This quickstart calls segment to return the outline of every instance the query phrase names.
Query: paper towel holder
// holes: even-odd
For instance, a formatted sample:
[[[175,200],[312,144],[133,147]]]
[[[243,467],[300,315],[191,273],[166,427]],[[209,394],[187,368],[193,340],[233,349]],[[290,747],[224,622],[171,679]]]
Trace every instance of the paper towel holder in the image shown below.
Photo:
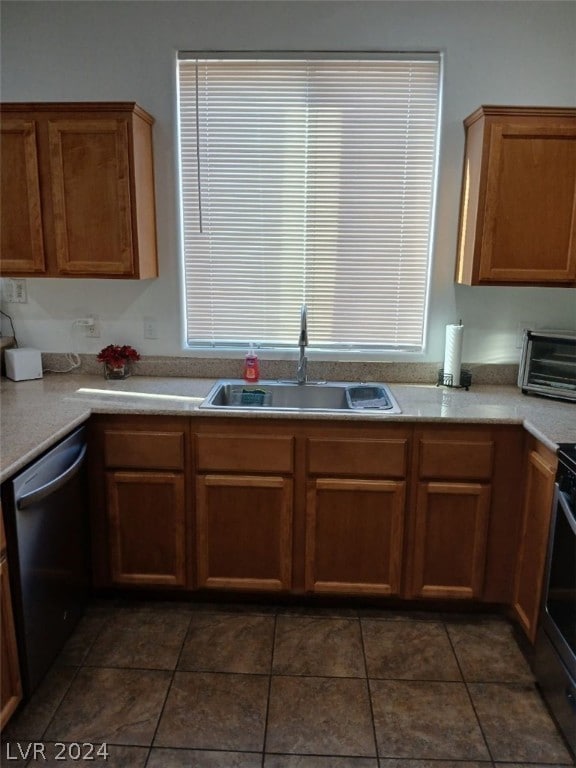
[[[460,379],[458,383],[453,382],[453,374],[444,374],[444,369],[440,368],[438,372],[438,377],[436,386],[446,386],[452,388],[462,388],[468,391],[472,381],[472,375],[470,371],[466,369],[461,369],[460,374]]]

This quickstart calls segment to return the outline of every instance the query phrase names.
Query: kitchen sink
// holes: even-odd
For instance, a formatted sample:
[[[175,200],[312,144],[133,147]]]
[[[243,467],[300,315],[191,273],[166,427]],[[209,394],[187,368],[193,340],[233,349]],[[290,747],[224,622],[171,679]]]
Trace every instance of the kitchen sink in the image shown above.
[[[256,384],[247,384],[240,380],[221,380],[216,383],[203,402],[200,407],[214,410],[223,409],[293,411],[321,411],[325,412],[358,411],[378,411],[388,413],[400,413],[401,410],[386,384],[343,382],[310,382],[302,384],[289,381],[263,381]]]

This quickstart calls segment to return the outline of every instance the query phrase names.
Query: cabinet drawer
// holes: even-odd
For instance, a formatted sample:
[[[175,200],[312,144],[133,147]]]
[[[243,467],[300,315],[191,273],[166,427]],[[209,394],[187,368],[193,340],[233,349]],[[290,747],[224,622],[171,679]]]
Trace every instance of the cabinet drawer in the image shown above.
[[[197,435],[197,454],[198,470],[221,471],[243,471],[291,473],[293,469],[293,448],[294,438],[290,436],[276,436],[254,435],[242,436],[223,434],[217,435]]]
[[[470,441],[466,440],[442,441],[424,439],[420,441],[419,462],[419,477],[424,479],[469,480],[490,480],[492,475],[494,445],[492,441]]]
[[[106,468],[123,467],[123,468],[183,469],[184,465],[184,432],[173,432],[113,430],[104,430],[104,459]]]
[[[404,477],[406,473],[407,451],[408,440],[399,438],[394,439],[338,438],[332,439],[312,438],[307,441],[307,464],[309,474],[326,475],[353,475],[365,477]]]

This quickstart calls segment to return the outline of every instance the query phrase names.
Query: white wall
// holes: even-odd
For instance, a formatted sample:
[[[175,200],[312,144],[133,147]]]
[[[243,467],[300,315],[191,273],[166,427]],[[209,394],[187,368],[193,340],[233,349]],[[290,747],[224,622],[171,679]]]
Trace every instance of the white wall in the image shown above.
[[[106,343],[131,343],[145,354],[184,354],[181,349],[177,190],[175,154],[175,56],[181,50],[443,50],[445,55],[441,156],[428,343],[427,353],[416,359],[434,362],[443,359],[444,325],[461,317],[466,327],[464,358],[472,362],[509,362],[517,360],[516,331],[519,321],[532,321],[535,327],[576,327],[576,292],[570,289],[472,288],[453,285],[463,142],[462,119],[481,104],[572,105],[576,103],[576,2],[533,2],[437,1],[289,0],[173,2],[131,0],[47,2],[5,1],[1,4],[1,99],[7,101],[92,100],[135,100],[155,116],[155,160],[160,278],[150,281],[27,279],[29,303],[2,307],[13,315],[21,343],[45,350],[97,352]],[[71,334],[71,320],[90,312],[100,315],[102,339],[87,340]],[[158,318],[159,341],[143,340],[143,316]]]

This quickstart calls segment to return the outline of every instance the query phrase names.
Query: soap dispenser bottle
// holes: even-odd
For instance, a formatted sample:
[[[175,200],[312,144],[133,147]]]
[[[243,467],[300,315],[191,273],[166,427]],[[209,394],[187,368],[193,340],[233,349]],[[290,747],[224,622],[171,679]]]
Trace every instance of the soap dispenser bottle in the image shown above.
[[[257,383],[260,377],[259,364],[259,359],[251,343],[250,347],[245,357],[244,368],[244,372],[243,376],[245,381],[248,383]]]

